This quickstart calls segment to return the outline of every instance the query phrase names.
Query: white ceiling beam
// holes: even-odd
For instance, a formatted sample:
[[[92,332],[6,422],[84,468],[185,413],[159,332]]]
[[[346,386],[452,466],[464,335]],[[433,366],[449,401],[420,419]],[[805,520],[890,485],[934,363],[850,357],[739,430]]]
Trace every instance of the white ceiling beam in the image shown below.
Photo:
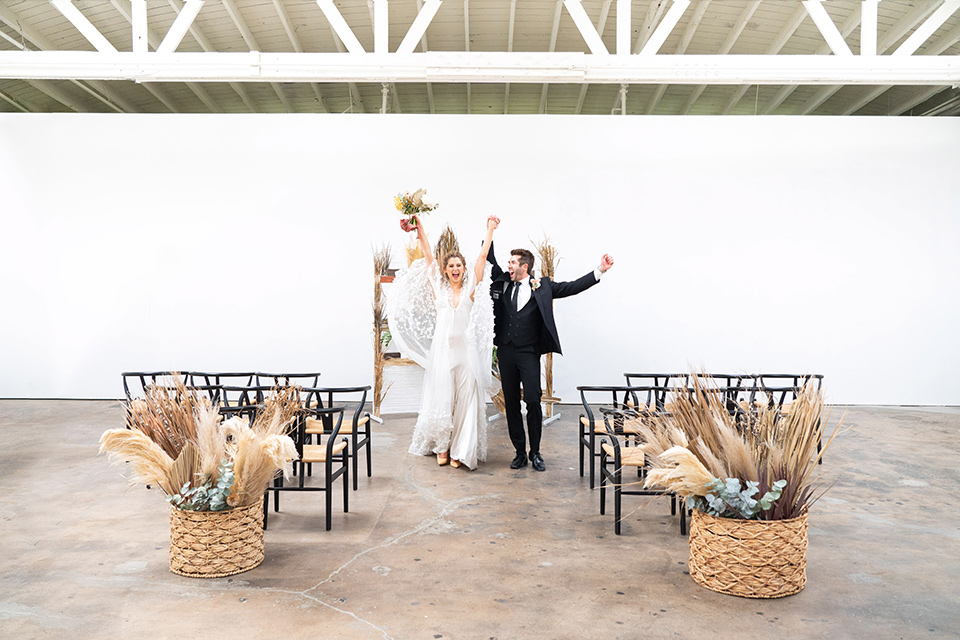
[[[26,48],[24,44],[8,35],[0,29],[0,38],[2,38],[21,50],[23,50]]]
[[[516,8],[517,0],[511,0],[510,5],[510,10],[508,26],[508,31],[507,52],[511,53],[513,49],[515,22]],[[504,115],[508,113],[509,104],[510,82],[505,83],[504,106]]]
[[[72,96],[49,80],[25,80],[25,82],[59,102],[73,111],[80,113],[88,111],[85,107]]]
[[[696,4],[696,8],[688,23],[683,35],[674,52],[675,56],[684,54],[692,39],[705,13],[709,6],[711,0],[701,0]],[[654,113],[668,85],[666,84],[661,84],[656,87],[654,94],[649,102],[645,113],[649,115]]]
[[[561,14],[562,4],[562,0],[556,0],[554,17],[549,45],[549,53],[555,52]],[[546,110],[549,83],[543,83],[538,113],[543,115]]]
[[[190,25],[188,31],[204,51],[211,52],[215,51],[215,47],[201,32],[194,19]],[[252,112],[256,112],[257,108],[248,91],[239,83],[228,83],[231,87],[238,95],[247,108]],[[177,0],[168,0],[168,4],[175,10],[178,10]],[[169,39],[169,32],[167,37]]]
[[[16,79],[83,79],[182,82],[462,82],[501,83],[505,81],[526,83],[681,84],[771,84],[833,85],[838,84],[960,84],[960,56],[953,55],[862,58],[858,56],[774,55],[663,55],[644,57],[595,56],[579,53],[430,52],[399,55],[316,53],[213,53],[199,52],[139,55],[128,52],[112,54],[70,51],[0,51],[0,77]]]
[[[374,53],[389,53],[389,17],[388,0],[373,0]]]
[[[163,39],[160,45],[157,49],[157,53],[171,53],[176,51],[185,35],[192,25],[203,5],[205,0],[186,0],[184,5],[180,10],[174,22]]]
[[[469,12],[469,0],[463,0],[464,16],[464,51],[469,52],[470,50],[470,35]],[[466,113],[470,115],[472,102],[471,87],[470,83],[466,83]]]
[[[600,34],[604,32],[609,15],[612,0],[604,0],[602,7],[597,29]],[[577,103],[575,109],[575,114],[580,115],[589,85],[585,83],[581,87]],[[628,54],[629,52],[630,40],[629,31],[624,41]]]
[[[66,18],[74,25],[77,29],[94,47],[98,51],[112,53],[118,51],[81,12],[73,3],[72,0],[50,0],[51,4]]]
[[[132,48],[135,53],[146,53],[148,50],[148,44],[150,41],[150,34],[148,26],[148,18],[146,0],[131,0],[131,10],[128,19],[130,20],[132,29]],[[155,50],[160,43],[156,41],[153,45]]]
[[[741,12],[733,28],[729,33],[718,51],[718,55],[727,55],[761,3],[761,0],[754,0],[746,5]],[[699,84],[694,88],[681,110],[679,115],[686,115],[705,89],[707,85]]]
[[[934,97],[947,87],[936,86],[923,89],[916,94],[890,107],[886,114],[890,116],[898,116],[920,104]]]
[[[690,3],[690,0],[675,0],[670,8],[647,42],[640,51],[639,55],[644,56],[649,56],[657,53],[680,19]]]
[[[878,9],[880,0],[862,0],[861,5],[861,32],[860,55],[865,56],[877,56]]]
[[[19,16],[0,5],[0,22],[5,23],[21,36],[21,40],[26,40],[39,49],[56,50],[56,45],[28,25],[22,22]],[[72,83],[110,108],[116,111],[135,111],[128,102],[113,91],[107,88],[101,83],[96,83],[98,92],[76,79],[72,79]],[[21,51],[29,51],[22,42],[13,42]],[[50,95],[55,99],[62,102],[57,96]],[[61,97],[69,95],[61,92]]]
[[[410,28],[398,48],[397,53],[401,54],[413,52],[417,44],[424,36],[428,27],[442,4],[442,0],[426,0]]]
[[[365,53],[364,49],[355,35],[332,0],[317,0],[317,4],[335,32],[350,53]],[[283,10],[282,6],[278,5],[278,0],[274,0],[274,4],[282,15],[286,16],[286,12]],[[292,38],[294,33],[290,30],[288,18],[283,24]]]
[[[821,0],[803,0],[802,4],[805,8],[834,54],[839,55],[848,56],[853,55],[851,50],[838,29],[824,8]]]
[[[631,14],[632,0],[617,0],[616,48],[616,55],[630,55],[632,25],[632,18]]]
[[[765,51],[765,55],[775,56],[793,35],[807,16],[806,10],[803,6],[799,6],[795,11],[774,40]],[[728,114],[739,102],[748,90],[750,85],[741,85],[734,93],[728,101],[721,112],[724,115]],[[778,84],[791,84],[789,83],[775,83]]]
[[[935,31],[941,27],[960,7],[960,0],[946,0],[924,22],[891,55],[896,56],[909,56],[918,50]]]
[[[936,3],[926,2],[918,4],[887,31],[877,45],[878,54],[884,53],[907,33],[923,21],[934,11]],[[798,115],[808,115],[834,95],[842,88],[842,84],[838,83],[834,86],[826,86],[819,90],[805,103],[800,108]],[[875,56],[864,56],[865,60],[877,59]],[[893,83],[877,83],[881,84],[895,84]]]
[[[606,55],[609,53],[604,44],[599,33],[592,23],[582,5],[581,0],[563,0],[563,3],[592,54],[599,55]]]
[[[934,44],[924,49],[924,55],[937,56],[960,40],[960,23],[949,32],[942,37]],[[875,89],[853,102],[843,109],[841,115],[848,115],[854,113],[874,100],[888,90],[891,86],[883,86]],[[926,97],[902,109],[897,115],[915,106],[926,99]],[[943,89],[939,86],[934,95]]]
[[[639,32],[633,53],[636,55],[639,54],[643,47],[647,43],[653,32],[655,27],[666,9],[667,4],[667,0],[652,0],[649,5]],[[618,94],[615,106],[619,106],[620,102],[620,98]]]
[[[234,0],[222,0],[223,5],[228,14],[250,51],[260,51],[260,46],[239,10]],[[277,83],[271,83],[271,87],[286,111],[292,112],[292,105],[289,100],[282,91],[282,87]],[[317,96],[321,104],[325,111],[328,111],[323,101],[321,96]]]
[[[798,85],[789,85],[781,88],[772,100],[769,101],[762,112],[763,115],[769,115],[785,101],[795,90]],[[857,28],[861,23],[861,12],[860,8],[856,8],[847,18],[840,27],[840,33],[845,38]],[[815,55],[824,55],[830,52],[830,44],[824,44],[815,51]],[[866,0],[871,2],[877,0]]]

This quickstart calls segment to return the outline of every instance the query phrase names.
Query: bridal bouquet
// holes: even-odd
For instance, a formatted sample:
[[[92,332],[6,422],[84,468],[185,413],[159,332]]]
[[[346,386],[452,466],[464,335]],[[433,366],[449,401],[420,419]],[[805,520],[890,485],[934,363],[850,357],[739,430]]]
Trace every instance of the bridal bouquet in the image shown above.
[[[396,209],[401,212],[410,227],[416,227],[416,221],[412,220],[413,216],[429,212],[437,208],[438,204],[426,197],[426,189],[421,188],[412,193],[404,192],[396,195],[394,202]]]

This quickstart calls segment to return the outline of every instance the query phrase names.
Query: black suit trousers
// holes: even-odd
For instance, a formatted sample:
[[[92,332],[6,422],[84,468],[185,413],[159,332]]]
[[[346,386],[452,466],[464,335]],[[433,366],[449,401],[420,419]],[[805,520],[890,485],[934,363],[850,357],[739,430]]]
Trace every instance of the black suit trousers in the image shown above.
[[[498,347],[497,354],[509,434],[517,454],[526,453],[526,441],[520,405],[522,385],[527,411],[527,422],[529,434],[529,451],[531,456],[540,452],[542,425],[540,370],[540,357],[535,344],[519,348],[512,343]]]

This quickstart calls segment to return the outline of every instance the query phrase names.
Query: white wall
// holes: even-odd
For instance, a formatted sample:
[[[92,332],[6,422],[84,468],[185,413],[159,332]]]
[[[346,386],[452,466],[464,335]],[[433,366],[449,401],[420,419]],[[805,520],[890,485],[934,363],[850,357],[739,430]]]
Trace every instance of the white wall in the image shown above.
[[[467,248],[479,243],[486,214],[495,212],[504,220],[496,239],[499,257],[548,233],[561,254],[558,276],[570,280],[592,269],[603,252],[614,254],[617,264],[598,287],[555,305],[565,354],[555,365],[559,397],[574,403],[578,384],[618,383],[624,370],[708,370],[824,373],[829,400],[843,403],[960,404],[960,177],[960,120],[948,118],[555,117],[239,115],[228,116],[0,114],[0,305],[0,397],[118,397],[121,370],[174,369],[233,370],[322,370],[327,384],[371,383],[371,247],[387,240],[402,249],[391,196],[401,190],[425,185],[442,207],[426,220],[432,230],[449,221]]]

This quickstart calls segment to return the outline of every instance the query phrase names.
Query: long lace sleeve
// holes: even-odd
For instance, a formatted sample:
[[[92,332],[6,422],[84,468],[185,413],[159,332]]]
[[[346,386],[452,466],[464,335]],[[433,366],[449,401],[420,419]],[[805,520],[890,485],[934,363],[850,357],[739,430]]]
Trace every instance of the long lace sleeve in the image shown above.
[[[474,303],[471,309],[466,334],[469,352],[471,356],[471,366],[477,379],[485,393],[491,397],[495,395],[499,389],[498,383],[492,374],[492,361],[494,330],[494,324],[493,303],[489,293],[491,265],[487,264],[485,268],[484,276],[473,290],[474,294]]]
[[[437,317],[435,294],[437,271],[435,263],[431,263],[429,270],[425,265],[423,258],[417,260],[407,269],[400,271],[387,295],[387,312],[392,341],[396,344],[402,356],[413,360],[426,369],[436,325]]]

